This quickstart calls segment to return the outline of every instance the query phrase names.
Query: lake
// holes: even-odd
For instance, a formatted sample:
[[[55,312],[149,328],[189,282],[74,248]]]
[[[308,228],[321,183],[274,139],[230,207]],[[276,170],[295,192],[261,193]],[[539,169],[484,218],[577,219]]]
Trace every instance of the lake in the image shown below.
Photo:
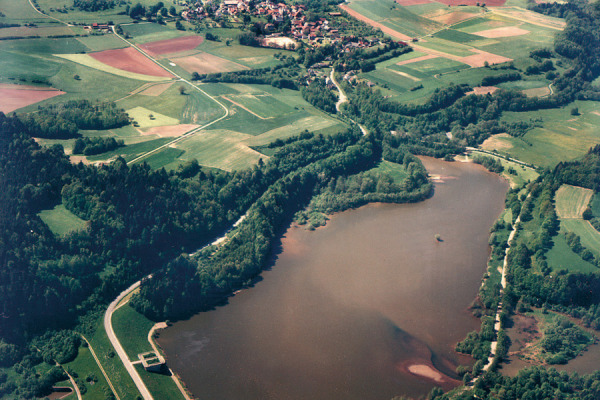
[[[203,399],[390,399],[395,396],[421,396],[437,385],[447,389],[457,385],[455,370],[459,364],[472,364],[471,358],[454,353],[454,345],[470,331],[479,329],[479,321],[467,310],[479,288],[489,254],[489,229],[501,212],[508,183],[477,165],[422,158],[429,173],[437,176],[434,197],[417,204],[373,204],[334,215],[325,227],[312,231],[294,225],[287,230],[271,266],[254,286],[238,293],[224,306],[177,323],[161,333],[159,340],[171,368],[180,375],[195,397]]]

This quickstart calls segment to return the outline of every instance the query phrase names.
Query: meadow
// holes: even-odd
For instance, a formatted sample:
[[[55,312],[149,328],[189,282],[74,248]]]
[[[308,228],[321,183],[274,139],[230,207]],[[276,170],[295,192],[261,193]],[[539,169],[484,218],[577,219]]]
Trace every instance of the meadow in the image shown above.
[[[356,0],[347,4],[353,10],[387,27],[410,36],[421,36],[432,32],[443,27],[440,23],[420,16],[399,5],[394,0]]]
[[[576,101],[571,104],[562,108],[519,113],[515,112],[505,112],[501,119],[510,122],[538,118],[542,119],[542,126],[533,128],[522,137],[518,138],[512,137],[504,137],[498,139],[500,146],[496,146],[499,152],[519,159],[526,162],[545,167],[551,167],[562,161],[572,160],[582,156],[587,152],[589,148],[597,144],[600,139],[600,132],[596,129],[600,122],[600,102],[588,101]],[[578,109],[579,115],[570,115],[574,108]],[[488,150],[493,150],[493,148],[482,146]]]
[[[112,393],[111,389],[91,353],[88,347],[80,346],[77,357],[71,362],[64,364],[64,367],[74,372],[78,375],[78,379],[85,387],[85,393],[84,398],[87,400],[102,400],[106,399],[108,393]],[[90,377],[90,381],[86,380]]]
[[[86,222],[68,210],[61,204],[60,204],[49,210],[43,210],[38,214],[42,220],[50,229],[56,235],[62,236],[74,231],[85,229],[86,225]]]
[[[574,253],[567,243],[565,237],[565,230],[561,229],[558,235],[554,236],[553,239],[554,245],[546,254],[548,266],[554,271],[566,270],[571,272],[592,273],[598,273],[599,269],[594,265],[582,259],[578,254]]]

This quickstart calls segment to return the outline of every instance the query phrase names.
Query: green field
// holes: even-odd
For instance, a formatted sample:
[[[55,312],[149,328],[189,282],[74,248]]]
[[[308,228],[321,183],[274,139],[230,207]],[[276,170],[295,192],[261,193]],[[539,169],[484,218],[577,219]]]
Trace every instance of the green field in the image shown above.
[[[391,162],[384,160],[382,160],[377,167],[370,170],[371,171],[380,174],[386,174],[390,176],[394,181],[394,183],[399,184],[405,180],[408,176],[408,173],[403,165]]]
[[[596,273],[599,271],[596,266],[582,259],[578,254],[574,253],[567,243],[564,235],[564,231],[561,231],[557,236],[553,237],[554,246],[546,253],[548,266],[554,271],[565,270],[573,272],[590,273]]]
[[[232,42],[228,47],[225,39],[218,41],[210,41],[206,40],[197,48],[200,50],[242,65],[252,68],[264,68],[274,66],[280,64],[280,61],[274,57],[275,54],[280,53],[288,55],[294,55],[296,53],[284,50],[269,48],[259,48],[239,45],[236,38],[240,34],[240,30],[226,29],[211,29],[210,32],[224,38],[232,36]]]
[[[543,120],[542,127],[532,129],[521,138],[511,137],[500,139],[509,148],[499,149],[499,152],[539,166],[551,167],[562,161],[572,160],[584,155],[590,147],[600,143],[600,132],[597,128],[600,124],[600,102],[586,101],[576,101],[563,108],[520,113],[514,112],[504,112],[502,119],[509,122],[539,117]],[[571,115],[571,108],[578,108],[580,115],[576,116]]]
[[[143,22],[135,24],[130,24],[122,25],[123,31],[126,35],[132,36],[134,41],[138,43],[146,43],[155,41],[171,39],[184,36],[193,35],[193,32],[176,30],[169,27],[169,26],[146,22]]]
[[[118,5],[111,9],[103,11],[91,12],[85,12],[73,7],[72,8],[73,2],[66,2],[62,0],[37,0],[38,7],[50,16],[65,22],[72,22],[85,23],[90,24],[94,22],[105,22],[112,21],[115,23],[120,23],[129,22],[132,20],[126,15],[121,15],[125,10],[126,3],[121,1],[122,5]],[[66,13],[56,11],[57,9],[61,9],[66,6]]]
[[[151,351],[153,350],[147,338],[148,334],[154,323],[143,316],[136,311],[127,303],[115,310],[112,318],[113,328],[117,337],[118,337],[130,360],[136,361],[138,358],[138,354]]]
[[[441,28],[443,25],[437,22],[420,16],[410,11],[409,9],[396,4],[394,0],[356,0],[347,4],[350,8],[371,19],[384,25],[385,26],[410,36],[421,36],[429,33]]]
[[[434,37],[455,42],[462,43],[466,43],[471,42],[476,40],[480,40],[484,39],[483,37],[471,34],[457,30],[453,29],[445,29],[434,34]]]
[[[565,219],[561,220],[561,224],[566,230],[574,233],[580,236],[582,246],[596,255],[596,257],[600,256],[600,232],[596,231],[589,222],[581,219]]]
[[[556,193],[555,202],[557,214],[561,219],[570,218],[582,219],[582,215],[588,206],[594,192],[590,189],[563,184]]]
[[[119,38],[115,35],[111,34],[107,34],[105,35],[90,35],[76,38],[78,41],[94,52],[98,51],[102,51],[112,49],[117,49],[121,48],[128,47],[128,44]]]
[[[267,94],[260,95],[248,94],[242,94],[238,95],[230,95],[226,97],[233,103],[237,104],[250,111],[257,116],[264,119],[270,118],[274,118],[282,114],[293,112],[293,108],[279,100],[274,96]]]
[[[395,65],[387,67],[393,70],[404,72],[412,76],[423,79],[450,72],[454,72],[465,69],[470,69],[469,65],[456,61],[440,57],[421,61],[399,66]]]
[[[103,367],[110,379],[121,400],[135,400],[139,393],[133,381],[130,377],[119,357],[116,354],[109,340],[103,325],[103,315],[97,319],[95,332],[92,337],[87,337]]]
[[[64,367],[76,373],[80,382],[84,384],[86,390],[84,398],[87,400],[102,400],[106,399],[106,393],[112,393],[111,389],[91,353],[89,348],[81,346],[79,349],[77,357],[71,362],[64,364]],[[94,378],[95,382],[87,381],[88,378]],[[68,398],[75,397],[75,396],[72,395]]]
[[[143,367],[138,364],[135,367],[146,386],[155,399],[183,400],[184,398],[168,372],[162,373],[151,372],[145,371]]]
[[[62,236],[74,231],[85,229],[87,223],[68,210],[61,204],[60,204],[50,210],[43,210],[38,214],[42,220],[50,229],[54,234]]]

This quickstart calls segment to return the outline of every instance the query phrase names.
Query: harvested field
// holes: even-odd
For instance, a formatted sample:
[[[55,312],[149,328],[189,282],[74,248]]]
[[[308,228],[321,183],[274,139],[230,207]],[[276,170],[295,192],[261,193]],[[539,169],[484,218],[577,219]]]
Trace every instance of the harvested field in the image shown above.
[[[338,6],[349,14],[349,15],[374,27],[381,29],[382,32],[392,37],[400,40],[407,41],[412,39],[412,37],[401,33],[383,25],[371,19],[366,17],[358,12],[352,9],[346,5],[340,5]]]
[[[472,52],[476,53],[475,55],[460,58],[459,61],[469,65],[476,68],[485,66],[485,61],[490,65],[502,63],[512,61],[512,59],[507,57],[502,56],[476,49],[471,49]]]
[[[555,195],[556,209],[557,214],[561,219],[572,218],[581,219],[584,211],[585,211],[594,193],[593,190],[575,186],[563,184],[557,191]]]
[[[403,6],[409,6],[416,5],[427,4],[433,2],[432,0],[396,0],[396,4],[397,3]]]
[[[193,124],[180,124],[176,125],[170,125],[154,127],[147,129],[141,130],[142,135],[147,136],[151,135],[155,135],[161,137],[177,137],[182,135],[187,132],[199,127],[199,125]]]
[[[515,10],[507,9],[498,9],[493,12],[498,15],[505,16],[531,24],[540,26],[559,30],[563,30],[566,25],[566,21],[556,18],[550,17],[527,10],[523,10],[519,9]]]
[[[511,136],[505,133],[493,135],[487,139],[481,144],[481,148],[485,150],[491,151],[496,150],[504,150],[511,149],[513,146],[509,140]]]
[[[140,74],[158,77],[173,77],[170,73],[166,71],[161,67],[150,60],[132,47],[122,49],[110,50],[90,54],[90,56],[96,60],[115,68],[126,71]]]
[[[202,43],[204,39],[202,36],[187,36],[178,38],[162,40],[146,43],[139,46],[146,51],[151,55],[156,56],[190,50],[194,49]]]
[[[480,86],[478,87],[474,87],[472,91],[465,93],[467,95],[473,94],[480,95],[491,94],[495,92],[498,88],[494,86]]]
[[[448,25],[452,25],[458,23],[467,19],[472,18],[477,16],[477,14],[459,11],[447,13],[440,15],[437,13],[433,14],[425,15],[424,16],[432,20]]]
[[[170,60],[182,68],[189,72],[198,72],[199,74],[203,74],[221,72],[229,72],[250,69],[243,65],[203,52],[192,56],[171,58]]]
[[[515,26],[509,27],[504,27],[485,30],[473,33],[473,34],[484,37],[489,38],[498,38],[518,36],[528,34],[531,32]]]
[[[427,55],[411,59],[401,61],[395,64],[398,65],[404,65],[435,58],[438,58],[438,55],[433,54],[429,54]]]
[[[41,89],[31,86],[26,86],[5,84],[5,85],[0,86],[0,111],[6,113],[14,111],[20,108],[66,93],[62,91],[51,89]]]
[[[137,94],[143,95],[150,96],[159,96],[165,91],[174,83],[170,82],[167,82],[169,83],[161,83],[152,85],[144,89]]]

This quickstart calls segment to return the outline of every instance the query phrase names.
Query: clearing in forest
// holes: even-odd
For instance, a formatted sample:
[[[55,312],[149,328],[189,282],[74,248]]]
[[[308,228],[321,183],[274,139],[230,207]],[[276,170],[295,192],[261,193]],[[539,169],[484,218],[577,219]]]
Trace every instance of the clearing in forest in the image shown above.
[[[581,219],[583,213],[586,209],[593,195],[593,190],[575,186],[567,185],[565,184],[560,187],[556,193],[556,209],[558,216],[562,219],[573,219],[571,218]]]

